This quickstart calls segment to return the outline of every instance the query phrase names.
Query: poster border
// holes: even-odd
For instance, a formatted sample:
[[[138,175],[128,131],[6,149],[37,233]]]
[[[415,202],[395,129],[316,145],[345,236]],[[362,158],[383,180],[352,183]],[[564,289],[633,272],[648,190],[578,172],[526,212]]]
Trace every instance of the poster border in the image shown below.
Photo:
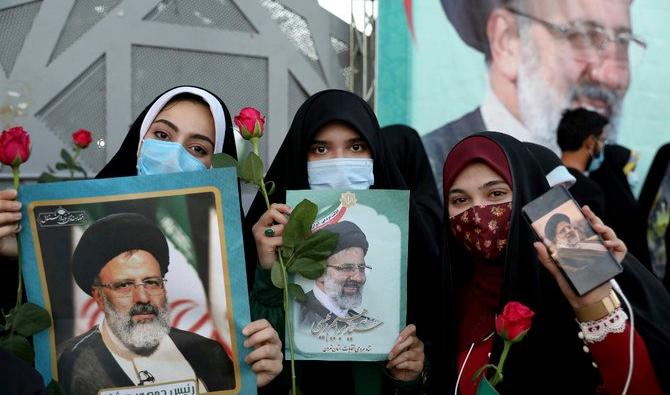
[[[99,180],[67,181],[68,188],[58,189],[53,186],[63,187],[64,183],[39,184],[20,186],[19,197],[22,203],[22,229],[19,235],[23,260],[23,273],[25,278],[39,278],[39,284],[26,282],[26,292],[29,301],[45,308],[51,316],[51,306],[35,217],[34,208],[63,204],[102,203],[205,193],[213,193],[219,229],[223,270],[225,274],[226,294],[229,301],[226,317],[230,327],[232,359],[236,383],[235,389],[207,392],[213,394],[247,393],[246,388],[255,387],[256,379],[249,366],[244,363],[244,358],[249,352],[238,339],[243,339],[241,329],[250,322],[245,265],[236,265],[231,262],[244,262],[244,253],[241,241],[242,234],[236,173],[234,169],[225,168],[199,172],[172,174],[170,178],[160,175],[154,176],[128,177]],[[53,323],[48,329],[34,335],[35,363],[36,368],[47,382],[52,378],[57,380],[57,363],[55,337],[55,329]],[[233,279],[241,276],[246,280],[235,281],[236,292],[233,292]],[[129,182],[134,184],[135,192],[127,193]],[[238,316],[237,326],[233,309]],[[226,231],[224,224],[232,228]]]
[[[398,334],[405,328],[407,312],[407,276],[409,241],[409,205],[410,191],[406,190],[374,189],[364,190],[288,190],[286,198],[287,204],[297,203],[303,199],[308,199],[317,204],[319,210],[324,209],[316,203],[327,200],[338,200],[343,193],[350,192],[359,195],[378,195],[367,198],[375,203],[374,207],[365,201],[361,203],[375,210],[378,214],[386,217],[390,223],[398,225],[401,231],[400,293],[400,305]],[[347,354],[343,353],[329,354],[305,352],[301,350],[295,345],[296,360],[348,361],[363,361],[367,362],[382,361],[388,359],[388,353]],[[287,319],[294,320],[294,309],[295,301],[291,302]],[[387,205],[390,210],[383,212],[378,210],[379,205]],[[290,359],[288,345],[284,345],[285,351],[285,359]],[[329,355],[326,360],[322,355]],[[383,195],[377,192],[385,192]]]

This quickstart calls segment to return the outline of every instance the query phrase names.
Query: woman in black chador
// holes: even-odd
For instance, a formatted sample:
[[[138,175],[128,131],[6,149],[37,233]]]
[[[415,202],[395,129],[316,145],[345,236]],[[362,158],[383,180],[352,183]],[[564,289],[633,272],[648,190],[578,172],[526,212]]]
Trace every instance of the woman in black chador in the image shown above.
[[[252,309],[265,310],[259,317],[267,318],[280,329],[284,322],[280,291],[270,283],[269,269],[275,260],[275,247],[282,245],[281,233],[290,209],[285,204],[286,190],[331,188],[336,189],[409,189],[385,146],[375,114],[365,101],[353,93],[339,90],[327,90],[314,94],[298,110],[290,128],[264,179],[275,182],[276,190],[270,197],[272,208],[267,211],[261,195],[257,196],[246,218],[247,225],[252,226],[257,245],[246,249],[248,264],[260,264],[252,297]],[[428,210],[418,210],[416,202],[421,198],[412,194],[410,198],[407,292],[407,321],[410,325],[400,334],[399,341],[391,352],[386,367],[384,363],[301,361],[297,364],[299,386],[303,394],[370,394],[393,391],[417,392],[422,390],[424,378],[424,346],[420,339],[428,344],[431,335],[428,330],[437,327],[428,322],[433,316],[433,296],[438,288],[437,277],[440,260],[439,242],[441,229],[435,225],[440,220]],[[264,233],[270,227],[275,236],[268,236]]]
[[[628,393],[670,393],[670,376],[666,373],[670,359],[670,297],[658,280],[627,253],[624,243],[587,208],[583,211],[625,270],[615,278],[633,306],[633,313],[618,303],[608,282],[580,297],[574,293],[541,243],[537,242],[533,231],[522,215],[521,208],[549,189],[544,173],[523,143],[507,135],[493,132],[486,132],[463,139],[449,154],[444,166],[445,226],[446,232],[442,303],[437,316],[443,317],[444,336],[440,338],[433,374],[436,379],[436,393],[453,393],[457,381],[460,394],[475,394],[477,382],[472,381],[473,374],[483,365],[499,361],[503,341],[495,334],[494,320],[508,301],[522,302],[535,312],[530,330],[523,340],[512,347],[504,367],[503,380],[497,388],[502,394],[536,393],[551,394],[574,394],[621,393],[628,374],[628,340],[631,329],[629,316],[634,313],[635,367]]]

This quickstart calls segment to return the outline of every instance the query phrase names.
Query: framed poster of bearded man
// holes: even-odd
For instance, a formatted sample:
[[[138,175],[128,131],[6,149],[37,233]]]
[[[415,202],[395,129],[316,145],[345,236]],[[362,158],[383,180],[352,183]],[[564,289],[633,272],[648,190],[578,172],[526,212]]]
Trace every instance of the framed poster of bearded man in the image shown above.
[[[19,195],[25,209],[20,236],[28,299],[42,306],[52,315],[53,327],[35,337],[36,367],[47,381],[57,379],[68,394],[138,394],[142,392],[236,394],[256,393],[254,375],[243,361],[248,351],[242,346],[241,328],[250,322],[236,177],[233,169],[217,169],[204,172],[98,180],[31,185],[22,188]]]
[[[303,288],[305,296],[292,305],[294,332],[294,341],[298,359],[374,361],[385,360],[393,346],[400,331],[405,326],[408,217],[408,191],[362,190],[341,192],[330,190],[287,191],[287,204],[293,207],[303,199],[308,199],[320,207],[311,232],[331,232],[338,236],[335,246],[324,263],[324,272],[316,279],[307,279],[297,275],[293,280]]]

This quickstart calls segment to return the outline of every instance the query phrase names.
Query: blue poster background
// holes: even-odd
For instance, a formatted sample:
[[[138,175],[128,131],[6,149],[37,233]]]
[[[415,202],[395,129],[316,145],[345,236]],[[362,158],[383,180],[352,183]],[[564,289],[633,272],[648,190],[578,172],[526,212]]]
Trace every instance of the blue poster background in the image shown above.
[[[378,80],[376,110],[381,126],[397,123],[403,123],[415,128],[422,136],[476,108],[482,101],[489,83],[486,63],[483,54],[465,44],[447,17],[440,1],[415,1],[383,1],[379,3],[377,76]],[[640,153],[637,175],[643,180],[657,149],[670,140],[670,130],[667,126],[667,115],[670,111],[670,78],[666,78],[670,65],[670,3],[666,0],[636,0],[629,3],[632,30],[646,41],[647,47],[643,58],[632,66],[630,83],[624,101],[617,142]],[[415,38],[412,40],[403,3],[411,3]],[[461,1],[463,7],[486,3]],[[579,0],[560,0],[577,4]],[[639,194],[640,182],[635,192]]]

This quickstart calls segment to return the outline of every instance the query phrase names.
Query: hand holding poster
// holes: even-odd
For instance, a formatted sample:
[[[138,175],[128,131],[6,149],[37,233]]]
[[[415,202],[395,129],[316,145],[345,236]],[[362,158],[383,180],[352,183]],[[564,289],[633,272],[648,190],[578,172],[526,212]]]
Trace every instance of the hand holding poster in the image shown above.
[[[373,190],[342,192],[330,190],[287,191],[287,205],[294,206],[305,198],[317,204],[319,208],[317,219],[313,225],[313,232],[326,231],[338,234],[338,242],[325,264],[325,270],[322,276],[314,280],[295,277],[295,282],[301,285],[305,291],[305,299],[294,303],[292,315],[295,329],[295,342],[297,359],[372,361],[386,360],[401,329],[405,326],[408,211],[409,192]]]
[[[237,184],[234,169],[221,169],[204,172],[61,183],[32,185],[22,188],[20,195],[26,211],[21,237],[28,297],[31,302],[44,306],[50,313],[55,324],[50,330],[35,337],[36,367],[47,378],[56,377],[67,393],[76,395],[110,391],[133,394],[136,384],[167,392],[191,388],[197,393],[235,394],[256,392],[256,379],[244,360],[248,350],[241,346],[242,328],[250,321],[241,238]]]

